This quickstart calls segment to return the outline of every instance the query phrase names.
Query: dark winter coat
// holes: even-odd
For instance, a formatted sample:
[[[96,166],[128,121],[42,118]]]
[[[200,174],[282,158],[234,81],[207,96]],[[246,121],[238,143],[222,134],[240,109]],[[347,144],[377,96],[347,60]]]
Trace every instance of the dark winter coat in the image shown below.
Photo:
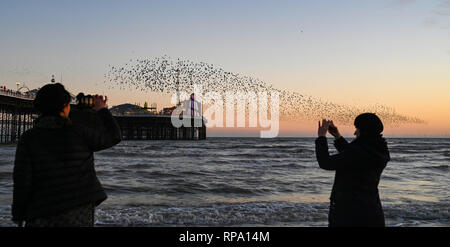
[[[97,113],[103,124],[94,129],[81,124],[72,124],[70,120],[59,116],[45,116],[38,119],[34,127],[23,134],[18,142],[14,166],[13,178],[14,182],[12,212],[14,221],[24,221],[36,218],[54,215],[81,205],[92,203],[98,205],[107,198],[106,194],[97,178],[94,166],[94,158],[93,153],[113,146],[121,141],[120,128],[108,109],[102,109]]]
[[[342,137],[335,141],[335,146],[339,153],[334,155],[329,156],[327,140],[324,136],[316,139],[316,154],[319,165],[322,169],[329,170],[335,170],[335,177],[330,200],[329,226],[385,226],[384,215],[378,191],[378,186],[381,174],[390,159],[389,152],[385,141],[381,137],[375,141],[364,138],[358,138],[350,144]]]

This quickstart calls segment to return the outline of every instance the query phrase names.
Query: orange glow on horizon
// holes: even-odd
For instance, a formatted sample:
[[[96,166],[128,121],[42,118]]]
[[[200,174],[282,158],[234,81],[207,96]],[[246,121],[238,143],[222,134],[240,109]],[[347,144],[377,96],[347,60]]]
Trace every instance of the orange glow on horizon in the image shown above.
[[[386,137],[437,137],[450,138],[450,125],[430,123],[425,124],[411,124],[395,126],[386,125],[383,134]],[[313,137],[317,136],[317,122],[314,123],[310,122],[291,122],[281,121],[280,126],[279,137],[286,137],[290,136],[297,137]],[[244,136],[259,137],[260,131],[263,130],[267,130],[267,128],[219,128],[215,127],[213,128],[208,128],[207,133],[208,136]],[[346,137],[353,137],[354,135],[355,127],[348,125],[343,126],[341,125],[337,125],[342,135]]]

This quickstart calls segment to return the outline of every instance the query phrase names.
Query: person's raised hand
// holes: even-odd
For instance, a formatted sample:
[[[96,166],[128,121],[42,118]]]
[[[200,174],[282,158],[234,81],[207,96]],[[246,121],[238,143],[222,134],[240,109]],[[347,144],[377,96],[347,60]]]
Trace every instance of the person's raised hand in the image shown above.
[[[337,139],[338,139],[342,136],[341,135],[338,129],[334,124],[332,120],[330,122],[329,120],[329,125],[328,132]]]
[[[107,97],[106,95],[104,99],[102,95],[96,95],[92,97],[94,98],[93,99],[94,105],[92,109],[96,111],[98,111],[104,108],[106,108]]]
[[[320,121],[318,123],[318,136],[321,137],[323,136],[324,137],[326,136],[330,122],[325,119],[322,120],[322,125]]]

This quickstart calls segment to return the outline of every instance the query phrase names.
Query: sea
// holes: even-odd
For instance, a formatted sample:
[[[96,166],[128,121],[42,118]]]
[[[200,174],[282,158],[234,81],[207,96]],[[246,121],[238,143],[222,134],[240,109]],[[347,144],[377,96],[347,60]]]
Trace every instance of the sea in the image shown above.
[[[108,199],[96,208],[95,226],[189,226],[265,226],[284,227],[309,226],[316,227],[327,226],[329,199],[335,172],[320,169],[316,161],[314,149],[314,138],[276,138],[272,139],[250,138],[231,138],[209,137],[205,140],[195,141],[124,141],[110,149],[95,153],[95,162],[97,175],[108,195]],[[382,175],[379,188],[387,225],[397,227],[450,226],[450,186],[450,139],[387,138],[392,158]],[[12,176],[15,145],[1,145],[0,150],[0,226],[11,226]],[[329,138],[330,152],[336,152]]]

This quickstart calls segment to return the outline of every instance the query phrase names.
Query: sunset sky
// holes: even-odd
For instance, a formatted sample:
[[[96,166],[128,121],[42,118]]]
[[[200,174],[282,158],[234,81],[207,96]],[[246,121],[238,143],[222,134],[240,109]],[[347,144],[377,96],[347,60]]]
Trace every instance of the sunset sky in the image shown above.
[[[316,1],[126,1],[105,0],[85,1],[1,0],[0,5],[0,84],[16,89],[16,82],[25,83],[30,89],[44,86],[53,74],[73,93],[83,92],[108,94],[111,105],[140,102],[157,103],[159,108],[170,104],[168,97],[129,90],[108,89],[104,82],[109,65],[122,65],[131,59],[149,59],[166,55],[172,57],[213,64],[228,71],[256,77],[281,89],[287,89],[342,104],[382,104],[395,108],[398,113],[425,119],[427,125],[387,126],[385,134],[389,136],[450,136],[450,0]],[[315,136],[317,122],[281,123],[281,136]],[[209,131],[207,136],[224,135],[253,135],[255,130],[219,129]],[[353,135],[352,127],[348,126],[342,129],[346,135]]]

